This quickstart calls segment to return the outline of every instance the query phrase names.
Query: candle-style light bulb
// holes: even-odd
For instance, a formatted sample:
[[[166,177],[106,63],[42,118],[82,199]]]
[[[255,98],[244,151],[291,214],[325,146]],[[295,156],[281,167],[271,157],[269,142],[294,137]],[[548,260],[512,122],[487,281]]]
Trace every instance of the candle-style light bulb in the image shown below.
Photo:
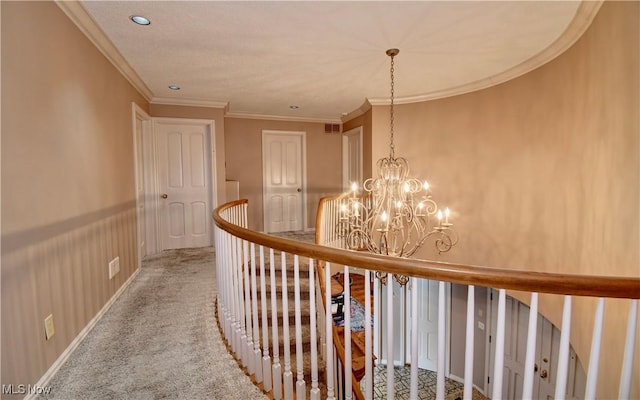
[[[398,200],[396,203],[396,206],[399,210],[402,206],[402,201]]]
[[[342,203],[341,206],[341,210],[344,214],[347,210],[347,205],[344,203]]]
[[[445,210],[445,223],[448,223],[448,219],[450,214],[450,211],[448,207]]]
[[[438,210],[437,217],[440,225],[442,223],[442,219],[443,215],[441,210]]]
[[[408,182],[405,182],[404,186],[403,186],[405,194],[406,192],[407,194],[410,190],[410,187]]]
[[[429,183],[425,180],[423,184],[423,187],[426,192],[429,188]]]
[[[381,215],[381,218],[382,222],[386,222],[388,218],[386,211],[383,211]]]
[[[357,192],[358,186],[356,182],[352,182],[351,187],[351,189],[354,193]]]

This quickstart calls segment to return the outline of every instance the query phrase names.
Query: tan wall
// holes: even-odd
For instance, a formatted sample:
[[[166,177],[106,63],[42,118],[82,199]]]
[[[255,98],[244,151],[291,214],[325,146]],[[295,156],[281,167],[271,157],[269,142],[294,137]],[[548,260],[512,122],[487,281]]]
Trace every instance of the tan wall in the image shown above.
[[[640,2],[606,2],[590,28],[574,46],[551,62],[517,79],[489,89],[441,100],[397,106],[395,117],[397,155],[408,157],[414,176],[429,179],[438,205],[451,207],[455,226],[460,235],[460,244],[448,254],[438,257],[431,246],[420,256],[424,258],[525,270],[640,277],[639,221],[640,155],[640,52]],[[606,328],[603,341],[605,347],[600,370],[600,398],[616,398],[625,327],[629,306],[628,301],[608,301],[606,308]],[[572,344],[583,362],[588,360],[592,327],[594,301],[575,298],[573,310]],[[387,155],[388,107],[373,107],[373,160]],[[562,296],[542,296],[540,310],[556,325],[561,326]],[[640,338],[639,334],[634,372],[640,371]],[[633,395],[640,398],[640,379],[634,379]],[[528,295],[515,295],[528,302]]]
[[[150,109],[151,116],[156,117],[184,118],[191,119],[215,120],[215,139],[214,148],[216,160],[216,173],[217,191],[216,196],[218,205],[224,204],[226,199],[225,186],[225,140],[224,109],[220,108],[183,106],[151,104]]]
[[[115,69],[53,2],[1,2],[2,118],[2,243],[1,296],[2,384],[34,384],[137,268],[135,249],[136,240],[132,118],[132,101],[148,111],[148,103]],[[48,342],[44,337],[44,318],[53,313],[56,333]],[[108,279],[108,260],[120,256],[120,273],[112,280]]]
[[[225,148],[227,164],[227,179],[240,181],[240,198],[247,198],[249,202],[249,218],[250,228],[261,231],[263,227],[263,221],[262,130],[302,131],[306,132],[307,166],[307,228],[315,228],[315,216],[319,199],[324,196],[341,192],[341,156],[341,135],[324,133],[324,123],[295,122],[251,119],[225,118]]]

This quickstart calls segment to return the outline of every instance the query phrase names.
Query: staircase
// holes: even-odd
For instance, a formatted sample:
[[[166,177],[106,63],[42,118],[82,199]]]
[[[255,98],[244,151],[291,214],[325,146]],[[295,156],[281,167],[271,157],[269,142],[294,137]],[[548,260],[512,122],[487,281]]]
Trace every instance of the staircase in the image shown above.
[[[276,311],[278,326],[278,356],[282,373],[286,372],[284,323],[288,323],[290,362],[290,370],[293,376],[294,390],[298,376],[296,346],[295,292],[294,267],[294,257],[286,254],[286,262],[285,273],[288,316],[284,320],[283,299],[284,295],[283,286],[282,262],[280,252],[275,252],[273,260],[275,279]],[[300,257],[299,266],[300,325],[301,330],[302,370],[307,389],[307,398],[311,385],[311,320],[308,259]],[[265,260],[264,273],[266,300],[266,304],[262,304],[261,283],[261,271],[259,254],[256,254],[256,281],[258,285],[257,292],[261,347],[264,355],[263,330],[262,309],[266,306],[268,323],[268,342],[269,354],[273,362],[275,358],[273,342],[273,313],[272,302],[271,267],[269,253],[265,248]],[[323,392],[325,384],[324,365],[321,360],[320,347],[318,342],[318,385]],[[323,324],[324,320],[318,320],[316,324]]]

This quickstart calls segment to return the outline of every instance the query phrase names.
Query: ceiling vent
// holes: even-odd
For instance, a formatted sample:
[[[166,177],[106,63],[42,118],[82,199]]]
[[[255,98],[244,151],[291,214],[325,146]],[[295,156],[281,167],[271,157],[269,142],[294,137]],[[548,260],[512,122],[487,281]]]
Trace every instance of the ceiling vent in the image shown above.
[[[324,129],[325,133],[330,134],[340,134],[341,132],[341,128],[340,124],[328,124],[328,123],[324,125],[325,127]]]

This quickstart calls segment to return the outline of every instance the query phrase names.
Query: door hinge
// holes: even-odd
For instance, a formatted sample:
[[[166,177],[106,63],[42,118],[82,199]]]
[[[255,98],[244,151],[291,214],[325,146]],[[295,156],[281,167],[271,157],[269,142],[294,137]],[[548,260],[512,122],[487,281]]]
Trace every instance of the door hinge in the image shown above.
[[[492,337],[493,336],[489,335],[489,343],[492,343]]]
[[[487,378],[487,382],[489,385],[490,381],[490,376],[488,376]]]
[[[490,295],[490,301],[494,300],[493,299],[493,292],[491,292]]]

